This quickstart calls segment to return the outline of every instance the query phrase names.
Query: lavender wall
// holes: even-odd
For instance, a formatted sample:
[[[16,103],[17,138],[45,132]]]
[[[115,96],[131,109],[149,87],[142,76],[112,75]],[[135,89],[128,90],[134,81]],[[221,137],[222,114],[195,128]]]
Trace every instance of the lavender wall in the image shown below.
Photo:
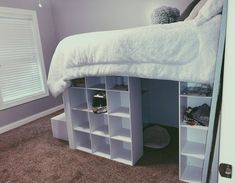
[[[38,11],[37,12],[40,32],[46,69],[48,71],[52,55],[57,44],[61,39],[69,35],[86,32],[105,30],[121,29],[126,28],[147,25],[150,23],[150,14],[153,9],[160,6],[165,5],[176,7],[183,10],[190,1],[188,0],[117,0],[115,1],[109,0],[47,0],[43,1],[44,6],[40,9],[37,5],[37,0],[0,0],[0,6],[26,9]],[[0,127],[11,123],[45,110],[62,104],[62,99],[60,98],[55,99],[50,96],[48,97],[12,108],[0,111]],[[149,98],[153,99],[154,95]],[[153,91],[149,93],[155,93]]]
[[[49,67],[50,61],[55,48],[57,44],[55,29],[52,14],[51,8],[51,4],[50,0],[43,1],[44,7],[40,9],[37,4],[37,0],[0,0],[0,6],[5,7],[19,8],[32,10],[36,10],[37,12],[38,19],[41,39],[46,69],[47,73]],[[62,104],[62,100],[60,97],[55,99],[51,96],[35,101],[4,110],[0,112],[0,127],[6,125],[24,118],[38,113],[48,109]]]
[[[52,0],[52,9],[55,21],[57,33],[58,41],[65,37],[73,34],[87,32],[106,30],[120,29],[132,27],[148,25],[150,22],[150,15],[153,9],[160,6],[165,5],[169,6],[176,7],[182,11],[191,0],[125,0],[62,0]]]

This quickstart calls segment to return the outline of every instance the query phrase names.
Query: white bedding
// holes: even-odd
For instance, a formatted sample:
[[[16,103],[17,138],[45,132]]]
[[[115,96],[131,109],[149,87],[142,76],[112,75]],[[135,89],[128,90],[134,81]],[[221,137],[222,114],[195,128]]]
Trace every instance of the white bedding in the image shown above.
[[[181,81],[208,83],[213,83],[216,57],[218,47],[219,33],[221,15],[218,15],[201,25],[196,25],[194,21],[188,21],[169,24],[162,24],[122,30],[98,32],[75,35],[66,38],[59,43],[53,56],[49,72],[48,81],[49,88],[52,94],[56,96],[63,92],[70,84],[71,79],[88,76],[113,75],[128,76],[146,78],[163,79]]]

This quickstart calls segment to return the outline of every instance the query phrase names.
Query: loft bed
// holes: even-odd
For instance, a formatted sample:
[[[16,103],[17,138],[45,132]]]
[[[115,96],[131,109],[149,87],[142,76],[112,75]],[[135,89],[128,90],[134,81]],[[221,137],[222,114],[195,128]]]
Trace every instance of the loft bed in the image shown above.
[[[216,2],[209,0],[199,12],[195,19],[169,24],[161,24],[122,30],[87,33],[71,36],[64,39],[59,43],[53,56],[49,72],[48,81],[48,85],[51,92],[54,96],[61,94],[66,88],[70,86],[70,80],[77,78],[89,76],[103,76],[114,75],[135,77],[157,79],[180,81],[206,83],[213,83],[214,77],[219,38],[223,0]]]
[[[208,0],[199,12],[197,17],[192,20],[165,25],[156,25],[137,28],[124,30],[90,33],[72,36],[66,38],[59,43],[52,60],[48,78],[48,86],[53,95],[56,96],[65,91],[70,85],[72,79],[91,76],[126,76],[157,79],[164,79],[178,81],[209,83],[214,83],[207,139],[206,138],[205,157],[203,164],[202,177],[200,182],[208,182],[210,171],[212,144],[214,124],[216,119],[216,111],[220,85],[223,55],[225,40],[227,0],[224,7],[223,6],[223,0],[213,1],[215,0]],[[223,15],[220,14],[223,8]],[[216,176],[214,172],[211,176]]]

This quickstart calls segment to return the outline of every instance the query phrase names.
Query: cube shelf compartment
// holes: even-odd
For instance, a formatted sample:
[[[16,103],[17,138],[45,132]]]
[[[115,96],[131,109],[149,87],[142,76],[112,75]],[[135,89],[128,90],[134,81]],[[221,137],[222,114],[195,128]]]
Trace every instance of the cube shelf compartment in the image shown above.
[[[91,113],[92,111],[93,106],[92,108],[93,101],[93,95],[94,97],[95,93],[96,95],[99,90],[95,89],[97,90],[89,89],[87,91],[87,99],[88,109]]]
[[[205,153],[205,149],[206,143],[205,145],[207,135],[207,131],[190,128],[188,129],[184,127],[181,127],[181,154],[198,158],[203,159],[204,159]]]
[[[71,84],[72,87],[80,88],[84,88],[85,86],[85,82],[86,84],[85,79],[86,78],[81,78],[73,80],[72,79]]]
[[[91,149],[91,142],[90,135],[91,134],[87,133],[76,131],[74,134],[74,139],[76,143],[75,146],[76,144],[76,149],[91,153],[92,152]]]
[[[72,114],[72,118],[73,126],[74,130],[81,131],[89,133],[90,131],[88,116],[87,112],[81,111],[72,111],[71,116]]]
[[[90,77],[86,78],[86,80],[87,88],[97,90],[105,90],[105,77]]]
[[[136,78],[113,76],[108,77],[89,77],[85,78],[84,88],[83,86],[75,87],[71,87],[66,90],[63,95],[66,116],[68,121],[67,123],[70,148],[87,152],[106,158],[130,165],[134,165],[143,154],[143,133],[141,107],[141,93],[140,80]],[[92,110],[93,97],[100,89],[106,93],[107,105],[107,113],[95,114]]]
[[[109,138],[99,136],[95,135],[90,136],[92,137],[92,150],[94,154],[107,158],[110,158],[110,145]]]
[[[72,87],[71,89],[70,87],[69,94],[73,100],[70,101],[70,103],[71,109],[75,110],[84,111],[88,111],[88,109],[86,97],[86,90],[82,88],[80,88]]]
[[[107,88],[108,90],[117,91],[128,91],[128,77],[116,76],[112,76],[114,77],[108,77],[107,80]]]
[[[111,159],[118,161],[123,163],[132,165],[132,152],[131,143],[127,142],[120,141],[112,139],[111,142]]]
[[[130,106],[129,99],[129,93],[123,92],[116,92],[108,91],[108,107],[109,115],[120,117],[124,117],[128,118],[130,117],[129,110],[129,104]]]
[[[108,119],[107,115],[103,114],[99,114],[89,113],[91,126],[91,133],[97,135],[102,136],[109,137],[108,123]]]
[[[131,138],[130,125],[130,120],[126,118],[125,118],[110,116],[110,135],[112,139],[120,140],[122,141],[131,142]]]
[[[185,156],[182,155],[181,158],[181,168],[180,166],[181,172],[181,176],[180,174],[181,180],[182,180],[186,182],[190,182],[199,183],[201,182],[203,166],[203,160],[191,157]]]
[[[204,85],[203,84],[193,83],[180,82],[179,87],[179,143],[180,141],[179,150],[179,174],[180,180],[187,182],[196,182],[200,183],[202,178],[203,162],[204,162],[207,136],[208,127],[197,124],[192,126],[186,123],[184,119],[184,113],[188,107],[197,107],[206,104],[211,107],[211,99],[212,99],[211,95],[205,95],[205,93],[201,94],[200,92],[206,91],[202,87],[202,91],[199,87]],[[198,93],[193,90],[186,94],[184,89],[188,87],[197,87]]]
[[[200,106],[204,104],[207,104],[209,107],[211,104],[211,98],[205,97],[195,97],[197,98],[193,97],[189,96],[189,97],[184,96],[180,96],[180,108],[179,106],[180,110],[180,117],[179,117],[181,125],[186,127],[189,126],[187,127],[192,127],[196,128],[203,129],[207,130],[208,127],[206,126],[198,125],[192,126],[188,125],[184,119],[184,114],[187,108],[190,107],[196,107]]]
[[[209,84],[195,83],[181,82],[180,85],[180,94],[181,96],[185,96],[202,97],[206,97],[211,98],[212,96],[213,87]]]

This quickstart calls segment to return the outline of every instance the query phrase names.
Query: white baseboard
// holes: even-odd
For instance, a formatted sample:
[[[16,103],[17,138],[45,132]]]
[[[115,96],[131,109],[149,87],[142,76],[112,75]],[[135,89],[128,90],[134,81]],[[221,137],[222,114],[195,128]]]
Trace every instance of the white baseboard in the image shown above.
[[[21,126],[29,123],[40,118],[48,115],[59,110],[63,109],[65,107],[62,105],[60,105],[49,109],[36,114],[25,118],[18,121],[14,122],[2,127],[0,127],[0,134],[4,133],[8,131],[12,130]]]

